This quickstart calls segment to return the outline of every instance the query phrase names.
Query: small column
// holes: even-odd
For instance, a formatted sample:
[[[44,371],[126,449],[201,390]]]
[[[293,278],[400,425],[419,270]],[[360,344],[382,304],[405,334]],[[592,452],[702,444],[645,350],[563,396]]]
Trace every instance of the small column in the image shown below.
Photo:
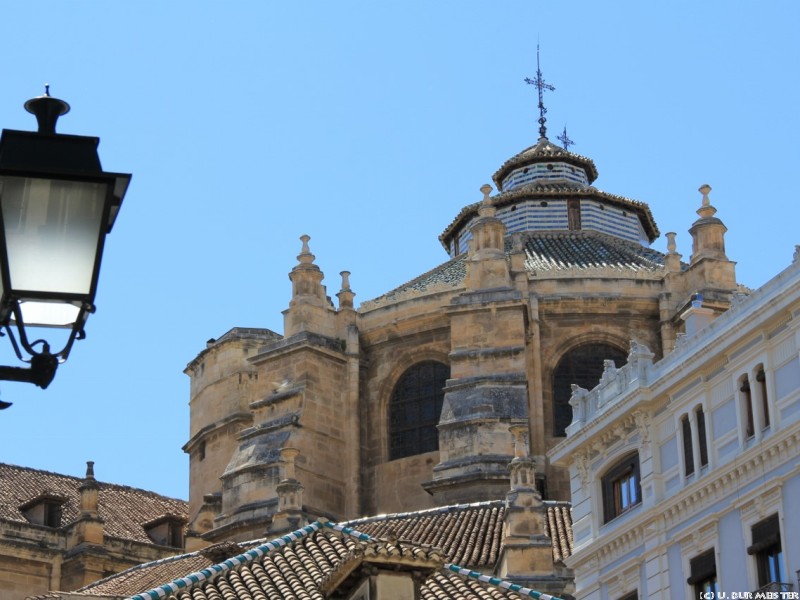
[[[350,285],[349,278],[351,274],[349,271],[343,271],[339,273],[342,278],[342,285],[341,290],[337,293],[337,297],[339,300],[339,306],[340,310],[344,308],[352,309],[354,306],[354,297],[356,294],[351,290]]]
[[[281,448],[280,455],[283,465],[283,478],[276,487],[278,498],[278,511],[274,516],[268,529],[268,533],[279,533],[298,529],[307,523],[303,513],[303,486],[296,478],[296,468],[295,461],[300,451],[294,448]]]
[[[505,519],[505,536],[502,552],[498,562],[498,575],[503,578],[527,579],[553,575],[553,559],[551,539],[545,534],[546,510],[535,484],[535,463],[528,453],[527,435],[529,429],[524,425],[514,425],[509,428],[514,440],[514,457],[508,466],[511,472],[510,489],[506,496],[507,504]]]
[[[80,492],[80,497],[81,515],[87,515],[93,517],[97,517],[98,511],[99,485],[94,476],[94,461],[87,461],[87,467],[85,476],[82,485],[78,488]]]
[[[511,476],[510,480],[511,488],[509,495],[522,491],[528,492],[533,491],[540,501],[541,497],[536,489],[535,482],[535,463],[532,458],[528,455],[528,447],[526,439],[528,434],[528,427],[525,425],[514,425],[509,428],[514,441],[514,458],[508,467],[511,472]],[[516,494],[513,498],[517,499]]]
[[[68,546],[71,548],[82,544],[103,545],[104,541],[104,521],[99,515],[99,496],[100,486],[94,475],[94,461],[87,461],[86,475],[78,489],[80,493],[80,515],[74,524],[68,540]]]
[[[677,273],[681,271],[681,267],[680,260],[683,256],[677,252],[676,237],[676,232],[669,232],[665,234],[667,239],[667,249],[668,251],[665,257],[665,266],[668,273]]]
[[[355,348],[352,347],[357,339],[357,331],[354,339],[350,339],[357,321],[357,313],[354,307],[354,298],[356,294],[351,290],[349,278],[351,274],[349,271],[341,271],[340,275],[342,279],[341,287],[340,291],[336,294],[339,302],[339,308],[336,316],[337,320],[337,337],[345,342],[345,350],[357,351],[357,343]]]

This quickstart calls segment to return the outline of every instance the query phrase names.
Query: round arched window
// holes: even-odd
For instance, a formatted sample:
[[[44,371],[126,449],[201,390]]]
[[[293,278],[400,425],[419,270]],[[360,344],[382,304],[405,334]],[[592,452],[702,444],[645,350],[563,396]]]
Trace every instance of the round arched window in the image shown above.
[[[616,367],[620,367],[627,363],[627,356],[625,352],[611,345],[602,343],[581,345],[569,351],[559,362],[554,372],[553,383],[553,436],[562,437],[566,435],[565,430],[572,421],[572,408],[569,403],[572,394],[571,385],[575,384],[586,389],[591,389],[598,385],[604,369],[603,360],[613,360]]]
[[[389,459],[392,460],[423,453],[438,449],[438,435],[437,428],[442,408],[445,384],[450,375],[450,369],[448,365],[434,361],[426,361],[416,364],[405,371],[396,384],[392,393],[389,409]]]

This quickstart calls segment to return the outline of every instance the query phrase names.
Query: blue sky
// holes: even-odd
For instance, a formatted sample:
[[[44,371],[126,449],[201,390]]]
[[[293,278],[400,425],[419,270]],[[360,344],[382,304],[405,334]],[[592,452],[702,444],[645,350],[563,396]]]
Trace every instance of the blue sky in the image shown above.
[[[437,237],[463,206],[481,199],[480,188],[506,159],[537,141],[536,91],[522,80],[535,75],[538,39],[545,79],[557,88],[546,97],[551,140],[567,125],[576,152],[593,158],[599,170],[598,189],[649,203],[661,232],[676,231],[679,252],[688,260],[701,183],[712,185],[711,199],[729,230],[725,242],[741,283],[756,288],[790,263],[797,236],[798,84],[800,4],[789,0],[766,2],[347,2],[213,2],[183,1],[4,3],[0,44],[0,127],[35,130],[22,104],[50,83],[52,94],[69,102],[73,110],[59,121],[59,132],[100,136],[100,156],[106,170],[134,173],[117,225],[107,241],[95,315],[48,390],[0,381],[0,398],[15,404],[0,415],[0,461],[77,475],[94,459],[98,478],[187,498],[189,462],[180,447],[188,440],[188,378],[181,372],[209,340],[235,326],[283,329],[281,312],[290,302],[289,270],[295,265],[302,234],[308,234],[331,296],[340,289],[339,271],[350,270],[357,302],[373,298],[446,260]],[[1,364],[17,364],[5,340],[0,340]],[[652,246],[666,250],[663,234]]]

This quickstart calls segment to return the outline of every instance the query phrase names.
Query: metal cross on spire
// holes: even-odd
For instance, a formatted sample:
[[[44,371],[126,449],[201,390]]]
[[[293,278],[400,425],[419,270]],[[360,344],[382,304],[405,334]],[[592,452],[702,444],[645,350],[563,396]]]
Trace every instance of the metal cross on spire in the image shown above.
[[[539,57],[539,47],[537,43],[537,66],[536,79],[525,78],[525,82],[536,87],[538,91],[538,106],[540,114],[538,121],[540,125],[539,131],[540,135],[540,138],[546,138],[546,129],[545,124],[546,120],[545,115],[548,112],[544,105],[543,98],[543,93],[545,90],[550,91],[554,91],[555,87],[545,82],[540,68]]]
[[[562,142],[564,149],[568,151],[570,145],[574,145],[574,142],[568,137],[566,125],[564,127],[563,133],[556,138]]]

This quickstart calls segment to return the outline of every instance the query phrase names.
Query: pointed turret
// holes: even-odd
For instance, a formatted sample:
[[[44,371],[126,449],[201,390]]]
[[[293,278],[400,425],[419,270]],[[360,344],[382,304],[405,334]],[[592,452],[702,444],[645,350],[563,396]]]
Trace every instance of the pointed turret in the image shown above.
[[[711,187],[705,183],[698,190],[702,195],[701,207],[696,211],[699,217],[693,224],[689,231],[693,241],[692,254],[689,268],[686,273],[686,279],[689,295],[698,294],[704,299],[703,306],[710,308],[718,315],[729,307],[732,293],[738,288],[735,276],[735,262],[729,260],[725,252],[724,235],[728,229],[716,215],[717,209],[710,203],[709,194]],[[685,306],[691,304],[691,297],[686,297]]]
[[[718,210],[711,205],[708,195],[712,188],[708,184],[704,184],[698,190],[702,195],[701,207],[696,211],[700,218],[694,222],[690,230],[693,240],[691,265],[695,265],[704,258],[711,258],[719,260],[729,260],[725,254],[724,235],[728,230],[721,220],[714,216]]]
[[[504,250],[504,239],[506,232],[506,228],[502,221],[496,217],[496,210],[492,203],[490,195],[492,188],[489,184],[480,187],[484,197],[478,212],[478,218],[472,227],[472,238],[468,257],[467,268],[466,286],[468,290],[474,290],[504,288],[510,287],[511,281]]]
[[[331,337],[335,337],[336,332],[335,309],[326,293],[326,288],[322,284],[324,274],[314,262],[315,257],[310,251],[308,243],[311,237],[307,235],[303,235],[301,252],[297,257],[298,265],[293,268],[289,275],[293,285],[292,296],[289,307],[284,313],[285,336],[289,337],[301,331],[307,331]]]

